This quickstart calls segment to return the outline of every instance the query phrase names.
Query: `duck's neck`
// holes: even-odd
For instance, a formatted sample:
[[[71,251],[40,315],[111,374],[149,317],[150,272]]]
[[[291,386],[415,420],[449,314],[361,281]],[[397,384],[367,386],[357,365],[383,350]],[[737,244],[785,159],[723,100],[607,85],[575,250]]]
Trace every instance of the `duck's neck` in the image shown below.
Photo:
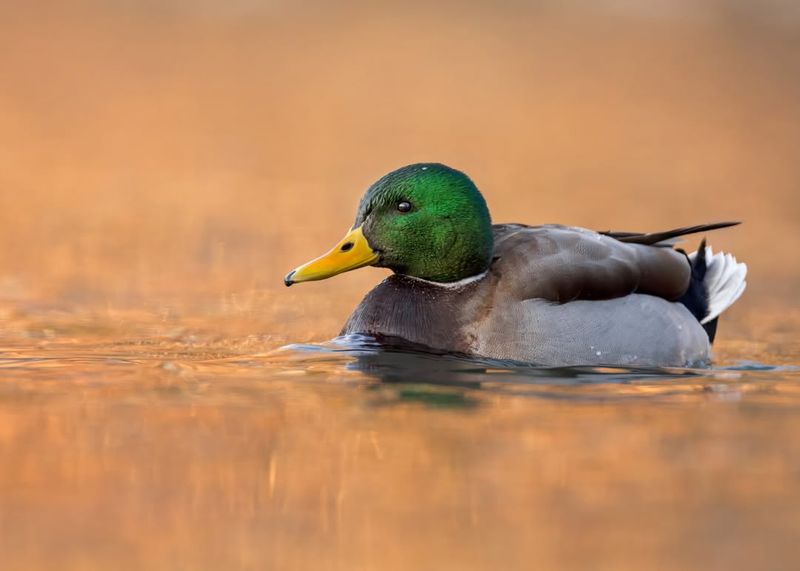
[[[493,237],[490,223],[488,219],[472,224],[459,222],[449,219],[430,226],[423,232],[409,232],[401,237],[402,247],[392,251],[385,251],[381,264],[400,274],[427,281],[442,284],[450,284],[474,278],[486,272],[491,262],[493,247]]]
[[[481,280],[488,274],[488,269],[481,272],[481,273],[454,281],[446,282],[434,281],[407,275],[404,275],[404,277],[418,282],[437,287],[447,289],[457,289]]]

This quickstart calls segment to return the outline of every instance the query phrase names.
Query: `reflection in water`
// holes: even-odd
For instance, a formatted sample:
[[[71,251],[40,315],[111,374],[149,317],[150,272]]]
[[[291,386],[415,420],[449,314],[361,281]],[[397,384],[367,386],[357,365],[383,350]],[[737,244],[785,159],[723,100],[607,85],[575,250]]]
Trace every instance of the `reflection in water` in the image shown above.
[[[800,376],[795,368],[756,365],[702,370],[632,370],[605,368],[547,368],[386,348],[364,338],[339,339],[320,345],[295,345],[259,354],[247,340],[217,345],[201,336],[178,333],[175,338],[53,340],[41,345],[8,342],[0,351],[0,545],[8,569],[265,569],[302,568],[363,569],[453,568],[464,569],[527,569],[532,560],[544,568],[649,568],[655,560],[660,568],[778,567],[800,532],[796,510],[799,443],[789,436],[800,431]]]
[[[358,334],[337,338],[325,344],[309,345],[289,345],[274,352],[276,359],[300,370],[310,364],[326,363],[360,373],[370,379],[389,384],[414,384],[423,395],[428,390],[435,404],[443,387],[502,392],[546,398],[565,398],[577,400],[599,398],[597,393],[578,393],[573,388],[583,385],[597,385],[607,389],[607,398],[619,399],[658,394],[674,394],[676,390],[735,391],[737,383],[743,381],[742,372],[791,373],[798,369],[792,366],[779,367],[751,362],[735,366],[697,369],[596,366],[547,367],[511,361],[484,359],[427,351],[399,339],[379,340]],[[610,384],[635,386],[634,392],[618,386],[603,387]],[[649,385],[649,390],[643,393],[640,389]],[[709,380],[717,380],[715,384],[709,385]]]

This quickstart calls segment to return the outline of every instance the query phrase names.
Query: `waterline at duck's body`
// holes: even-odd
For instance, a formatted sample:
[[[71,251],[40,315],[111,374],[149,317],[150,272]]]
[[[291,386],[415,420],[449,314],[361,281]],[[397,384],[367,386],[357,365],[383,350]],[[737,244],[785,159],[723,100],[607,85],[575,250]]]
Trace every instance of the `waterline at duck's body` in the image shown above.
[[[681,303],[671,302],[649,295],[639,294],[603,301],[577,301],[561,304],[539,299],[510,303],[494,296],[493,277],[490,273],[481,280],[459,287],[446,287],[399,275],[391,276],[374,288],[353,312],[342,330],[342,334],[361,334],[405,340],[411,344],[440,351],[533,363],[546,366],[576,365],[681,366],[705,364],[710,358],[708,337],[698,321]]]

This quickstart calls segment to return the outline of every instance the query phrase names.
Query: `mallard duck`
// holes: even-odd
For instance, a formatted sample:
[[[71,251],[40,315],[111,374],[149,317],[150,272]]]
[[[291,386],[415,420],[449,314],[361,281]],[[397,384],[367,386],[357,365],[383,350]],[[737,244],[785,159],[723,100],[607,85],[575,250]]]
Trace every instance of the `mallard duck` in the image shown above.
[[[543,365],[694,366],[708,363],[719,315],[737,300],[745,288],[746,266],[728,254],[714,253],[702,243],[691,255],[673,247],[676,237],[731,226],[739,222],[726,222],[681,228],[658,233],[602,232],[561,225],[492,224],[487,204],[473,181],[463,173],[440,163],[412,164],[389,173],[370,186],[360,202],[353,227],[332,250],[286,274],[285,285],[327,278],[368,265],[388,268],[395,273],[370,291],[347,320],[341,334],[362,334],[381,339],[393,339],[436,351]]]

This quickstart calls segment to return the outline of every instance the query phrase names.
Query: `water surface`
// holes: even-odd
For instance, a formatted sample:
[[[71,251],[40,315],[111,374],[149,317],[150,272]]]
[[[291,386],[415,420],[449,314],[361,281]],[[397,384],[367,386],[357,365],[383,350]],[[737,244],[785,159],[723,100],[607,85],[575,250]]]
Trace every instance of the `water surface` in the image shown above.
[[[793,568],[800,534],[800,373],[800,353],[785,341],[785,324],[752,355],[755,343],[731,340],[718,349],[725,361],[710,369],[551,368],[382,349],[362,338],[281,347],[265,338],[240,337],[229,340],[183,329],[146,337],[119,337],[62,319],[47,333],[9,336],[0,354],[0,548],[8,569],[478,569],[547,567],[609,569],[632,568]]]

